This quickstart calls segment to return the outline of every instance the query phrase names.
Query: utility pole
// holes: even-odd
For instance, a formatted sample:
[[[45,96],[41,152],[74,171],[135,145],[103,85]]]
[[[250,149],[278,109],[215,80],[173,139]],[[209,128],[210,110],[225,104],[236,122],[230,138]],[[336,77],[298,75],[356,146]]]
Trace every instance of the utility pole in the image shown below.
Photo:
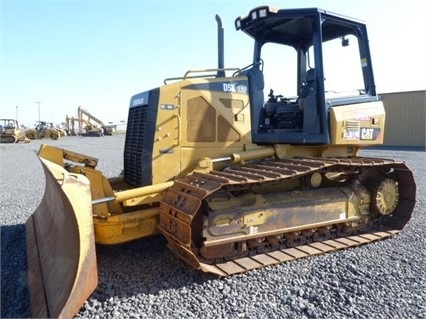
[[[34,103],[38,104],[38,120],[40,123],[40,104],[43,103],[38,101]]]
[[[18,113],[18,106],[16,106],[16,120],[19,124]]]

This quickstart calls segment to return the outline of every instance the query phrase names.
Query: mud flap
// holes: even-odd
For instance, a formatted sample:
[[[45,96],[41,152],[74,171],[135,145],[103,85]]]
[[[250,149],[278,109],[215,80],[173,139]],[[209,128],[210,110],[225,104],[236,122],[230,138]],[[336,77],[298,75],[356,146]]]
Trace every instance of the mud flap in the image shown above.
[[[98,280],[90,188],[90,184],[87,178],[82,175],[71,174],[62,167],[40,157],[46,180],[46,187],[44,196],[38,208],[29,218],[26,223],[26,234],[28,277],[32,317],[72,318],[97,286]]]

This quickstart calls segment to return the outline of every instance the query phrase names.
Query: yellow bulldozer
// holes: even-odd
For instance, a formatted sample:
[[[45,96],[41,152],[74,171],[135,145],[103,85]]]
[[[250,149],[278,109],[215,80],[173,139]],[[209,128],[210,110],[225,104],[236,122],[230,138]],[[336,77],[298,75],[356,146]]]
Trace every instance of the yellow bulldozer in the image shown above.
[[[46,175],[46,192],[41,204],[26,222],[28,266],[32,313],[36,317],[72,317],[97,286],[95,243],[109,245],[124,243],[160,233],[165,237],[171,250],[193,267],[222,277],[287,261],[369,243],[398,234],[409,220],[415,205],[416,187],[412,172],[404,163],[391,159],[358,157],[360,147],[383,144],[386,112],[376,92],[366,26],[363,22],[316,8],[284,9],[262,6],[235,20],[235,28],[254,39],[253,62],[244,67],[229,68],[224,66],[223,31],[221,20],[218,16],[218,68],[188,71],[182,77],[165,79],[164,85],[134,95],[130,101],[124,151],[123,176],[107,178],[96,168],[98,159],[68,150],[42,145],[38,154]]]
[[[30,142],[30,139],[26,138],[24,131],[20,128],[17,120],[13,119],[0,119],[0,143],[16,143],[20,141],[22,141],[26,143]]]

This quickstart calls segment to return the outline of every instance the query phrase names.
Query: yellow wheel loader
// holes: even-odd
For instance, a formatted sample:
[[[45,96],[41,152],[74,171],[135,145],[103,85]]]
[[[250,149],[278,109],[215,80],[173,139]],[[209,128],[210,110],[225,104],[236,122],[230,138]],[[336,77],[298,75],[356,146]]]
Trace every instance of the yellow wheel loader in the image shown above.
[[[96,168],[98,160],[89,156],[45,145],[40,148],[39,155],[46,177],[46,193],[39,207],[26,223],[28,262],[32,315],[36,317],[72,317],[97,286],[95,243],[106,245],[120,244],[160,233],[165,237],[171,250],[193,267],[222,277],[287,261],[369,243],[398,234],[409,220],[415,204],[416,185],[412,173],[404,163],[391,159],[358,157],[360,147],[383,144],[386,112],[376,92],[366,27],[363,22],[316,8],[286,10],[262,6],[235,20],[235,28],[254,38],[253,62],[245,67],[229,68],[224,67],[223,28],[217,15],[219,59],[218,68],[188,71],[181,78],[167,78],[162,86],[134,95],[130,101],[124,151],[123,176],[108,179]]]

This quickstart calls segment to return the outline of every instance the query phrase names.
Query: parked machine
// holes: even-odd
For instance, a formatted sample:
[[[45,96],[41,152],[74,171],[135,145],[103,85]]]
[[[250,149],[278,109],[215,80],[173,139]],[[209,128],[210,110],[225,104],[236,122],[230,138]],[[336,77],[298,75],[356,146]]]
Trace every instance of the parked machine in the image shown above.
[[[50,138],[54,140],[56,140],[65,135],[64,131],[59,130],[53,127],[53,123],[49,123],[44,121],[38,121],[36,125],[33,129],[30,129],[26,130],[25,134],[28,139],[32,140],[37,139]]]
[[[101,129],[96,127],[91,123],[87,120],[79,117],[70,116],[66,115],[65,122],[65,130],[69,136],[78,136],[76,135],[84,136],[94,136],[98,137],[103,136],[102,131]]]
[[[27,143],[31,141],[29,139],[25,137],[25,135],[23,131],[19,126],[18,121],[14,119],[0,119],[0,143],[16,143],[20,141]]]
[[[58,126],[54,127],[53,123],[48,123],[49,126],[50,124],[50,128],[53,128],[59,132],[60,137],[64,137],[69,135],[68,134],[66,130]]]
[[[74,136],[78,135],[78,131],[75,126],[75,122],[78,120],[72,116],[70,116],[66,115],[65,122],[65,131],[66,131],[68,136]]]
[[[79,106],[78,109],[78,118],[80,119],[79,124],[79,130],[82,136],[94,136],[113,135],[114,131],[115,131],[113,127],[104,124],[104,122],[94,116],[86,110]],[[85,123],[85,127],[83,127],[83,123]],[[83,132],[83,128],[85,130],[85,132]]]
[[[316,8],[280,10],[264,6],[251,10],[247,16],[235,19],[235,27],[254,39],[253,63],[242,68],[224,68],[223,31],[219,16],[219,66],[215,69],[188,71],[183,77],[166,79],[164,85],[135,95],[131,98],[124,151],[124,175],[109,179],[96,169],[98,159],[44,144],[38,153],[46,175],[46,194],[39,207],[26,223],[28,265],[32,312],[34,317],[72,317],[97,285],[95,242],[107,245],[119,244],[160,233],[165,237],[171,250],[193,267],[222,277],[286,261],[368,243],[398,234],[409,220],[415,204],[416,185],[412,173],[404,163],[391,159],[358,157],[360,147],[383,144],[386,112],[376,92],[366,27],[363,22]]]

